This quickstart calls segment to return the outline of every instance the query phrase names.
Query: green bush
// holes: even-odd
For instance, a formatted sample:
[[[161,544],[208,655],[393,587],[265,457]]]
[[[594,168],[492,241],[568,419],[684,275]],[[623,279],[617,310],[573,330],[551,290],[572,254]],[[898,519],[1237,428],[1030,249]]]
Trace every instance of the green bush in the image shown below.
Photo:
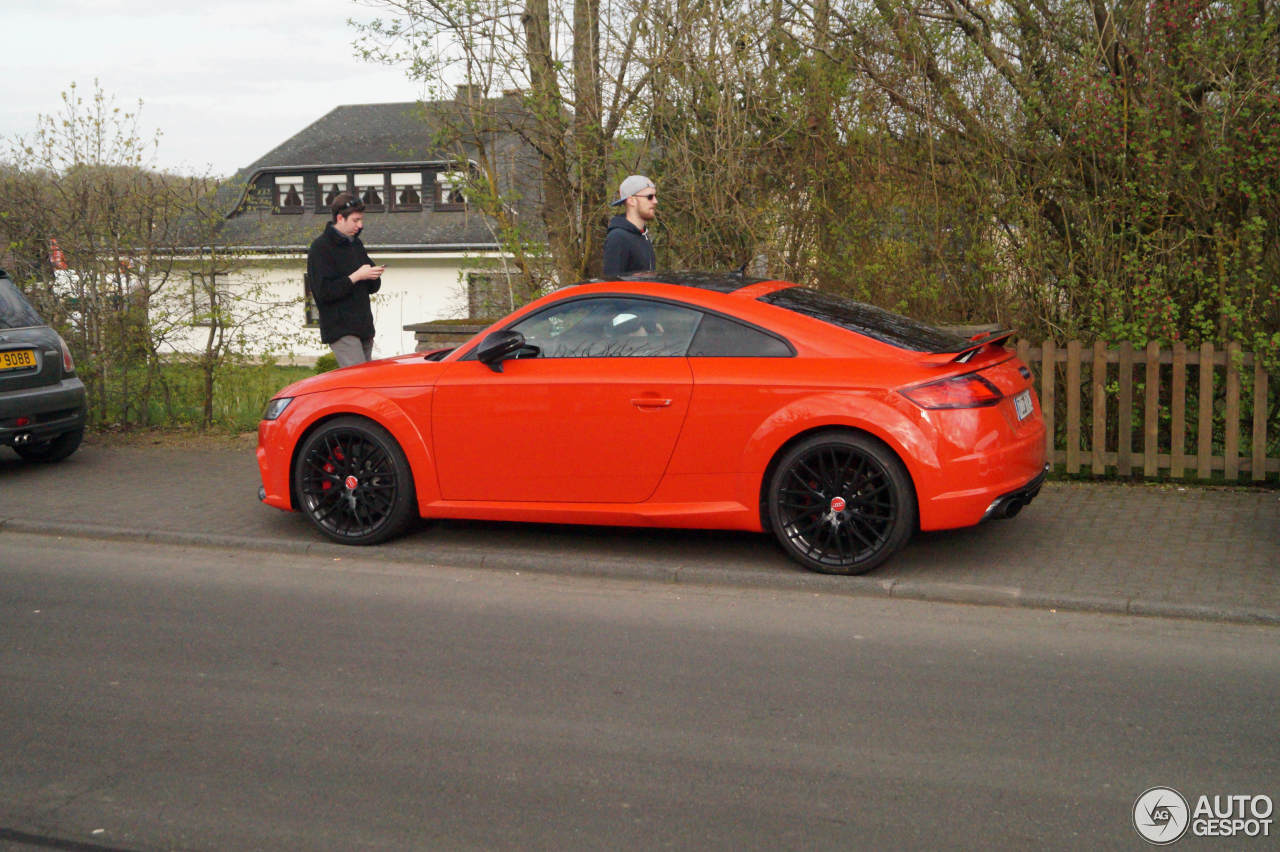
[[[282,387],[311,375],[311,368],[272,364],[231,365],[220,370],[214,387],[212,428],[235,432],[250,431],[256,428],[267,403]],[[152,389],[146,396],[146,410],[126,419],[121,412],[109,411],[108,424],[129,423],[142,426],[189,427],[201,428],[203,418],[203,376],[196,364],[168,363],[162,365],[150,379]],[[130,377],[135,393],[133,405],[138,406],[143,396],[140,391],[146,380],[143,369]]]

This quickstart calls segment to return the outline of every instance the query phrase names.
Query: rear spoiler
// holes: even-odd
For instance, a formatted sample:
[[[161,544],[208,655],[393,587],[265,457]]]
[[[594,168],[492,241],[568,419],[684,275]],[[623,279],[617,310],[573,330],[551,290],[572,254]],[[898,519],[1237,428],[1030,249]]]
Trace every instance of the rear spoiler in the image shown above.
[[[970,344],[954,355],[951,359],[953,363],[966,363],[983,348],[989,345],[999,345],[1010,339],[1014,335],[1014,330],[1001,330],[992,332],[985,332],[975,335],[970,340]]]

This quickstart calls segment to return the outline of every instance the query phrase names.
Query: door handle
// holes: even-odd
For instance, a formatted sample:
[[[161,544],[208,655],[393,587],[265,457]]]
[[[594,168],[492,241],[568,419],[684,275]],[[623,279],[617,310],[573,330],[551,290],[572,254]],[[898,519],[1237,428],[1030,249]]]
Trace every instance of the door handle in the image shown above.
[[[669,398],[662,398],[646,397],[644,398],[634,398],[631,400],[633,405],[640,409],[651,408],[661,408],[670,406],[673,400]]]

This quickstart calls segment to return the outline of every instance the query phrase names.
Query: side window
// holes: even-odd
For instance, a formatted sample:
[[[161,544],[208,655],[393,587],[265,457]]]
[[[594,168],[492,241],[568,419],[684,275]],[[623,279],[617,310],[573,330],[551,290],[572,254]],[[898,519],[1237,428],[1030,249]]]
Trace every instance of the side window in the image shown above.
[[[328,212],[337,195],[350,190],[350,183],[347,174],[322,174],[317,177],[317,212]]]
[[[304,296],[303,302],[304,306],[304,327],[309,328],[318,328],[320,323],[318,309],[313,295],[311,291],[309,276],[304,274],[303,282]]]
[[[563,303],[524,320],[512,327],[524,335],[528,343],[539,347],[542,358],[599,357],[677,357],[685,355],[697,328],[701,312],[667,303],[638,299],[603,297]]]
[[[304,195],[304,181],[302,176],[278,176],[274,178],[275,188],[275,195],[274,202],[276,213],[303,213]]]
[[[690,357],[790,357],[793,353],[790,348],[783,340],[759,330],[718,315],[708,314],[703,320],[693,340],[688,353]]]
[[[435,198],[435,209],[442,211],[466,210],[466,200],[465,187],[467,176],[465,172],[450,171],[437,173],[436,177]]]
[[[422,175],[419,171],[405,173],[391,173],[392,199],[392,209],[398,211],[416,211],[422,209],[422,196],[423,186]]]
[[[384,197],[386,194],[385,175],[380,173],[354,174],[355,192],[365,206],[366,211],[380,212],[386,207]]]
[[[502,270],[466,272],[466,285],[468,300],[468,317],[475,319],[488,319],[500,317],[517,307],[518,292],[511,277]]]

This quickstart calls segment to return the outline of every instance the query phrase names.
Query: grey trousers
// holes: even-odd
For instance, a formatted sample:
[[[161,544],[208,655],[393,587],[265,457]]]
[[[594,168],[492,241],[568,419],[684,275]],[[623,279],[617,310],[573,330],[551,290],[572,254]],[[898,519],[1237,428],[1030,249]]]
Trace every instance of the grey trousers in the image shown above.
[[[372,359],[373,338],[362,339],[354,335],[346,335],[330,343],[330,347],[336,358],[340,368],[366,362]]]

